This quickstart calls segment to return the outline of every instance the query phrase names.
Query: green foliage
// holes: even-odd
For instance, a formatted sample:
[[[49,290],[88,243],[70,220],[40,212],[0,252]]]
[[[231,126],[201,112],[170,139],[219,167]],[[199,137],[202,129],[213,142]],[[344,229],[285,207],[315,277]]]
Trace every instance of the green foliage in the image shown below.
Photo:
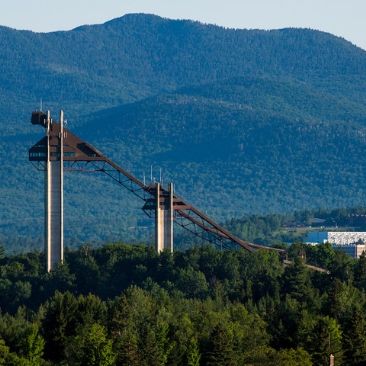
[[[312,336],[309,343],[308,348],[312,356],[313,362],[317,365],[322,365],[326,366],[329,365],[329,357],[332,353],[337,359],[337,363],[341,363],[342,361],[343,350],[342,345],[342,332],[340,327],[336,320],[328,317],[320,317],[317,321],[313,330]]]
[[[18,311],[15,317],[6,314],[1,316],[0,321],[0,340],[3,341],[1,350],[3,359],[10,364],[16,364],[16,362],[29,366],[38,366],[41,362],[44,349],[44,340],[40,334],[39,324],[34,322],[32,323],[26,320],[22,311]]]
[[[200,352],[197,341],[195,338],[191,338],[189,341],[187,349],[186,356],[187,366],[199,366],[201,357]]]
[[[209,337],[208,343],[206,347],[205,364],[208,366],[218,365],[223,366],[233,366],[238,365],[238,360],[236,354],[234,350],[234,344],[233,331],[229,328],[223,324],[219,323],[212,331]]]
[[[96,366],[111,366],[115,364],[115,355],[112,349],[112,340],[108,339],[105,328],[101,325],[97,324],[91,324],[93,325],[88,325],[78,330],[78,334],[74,337],[70,338],[66,351],[66,358],[69,365],[81,366],[85,365]]]
[[[118,347],[120,352],[119,358],[123,360],[131,360],[137,363],[138,359],[140,365],[166,365],[170,353],[172,348],[168,335],[170,326],[167,319],[173,315],[166,312],[165,308],[158,305],[148,293],[137,288],[131,288],[126,295],[117,300],[113,316],[114,332],[121,334]],[[136,333],[144,336],[142,340],[139,336],[139,343],[136,342],[137,338],[133,338]],[[140,303],[140,307],[136,307],[136,303]],[[133,339],[128,339],[131,333]],[[151,320],[148,322],[144,321],[147,319]],[[138,349],[139,356],[136,355]]]
[[[188,267],[188,268],[180,270],[180,272],[178,275],[179,281],[177,284],[178,289],[185,293],[193,298],[203,298],[207,296],[208,290],[208,286],[205,275],[201,272],[193,269],[192,267]]]
[[[67,339],[76,335],[77,328],[80,326],[87,326],[93,324],[97,320],[105,322],[106,312],[106,304],[93,295],[75,297],[70,292],[62,293],[56,291],[55,295],[49,299],[42,310],[42,327],[46,336],[46,354],[56,360],[64,358],[65,347]]]
[[[362,253],[362,254],[357,262],[354,270],[355,276],[355,283],[358,288],[366,290],[366,253]]]
[[[2,288],[11,288],[20,281],[29,283],[32,289],[29,297],[19,296],[15,302],[8,301],[9,292],[1,293],[0,306],[3,312],[0,316],[0,364],[32,366],[45,364],[96,365],[130,365],[134,366],[167,365],[175,366],[192,365],[296,365],[302,362],[306,365],[327,365],[330,353],[335,354],[337,365],[358,365],[365,361],[366,339],[366,293],[362,281],[363,261],[345,260],[327,247],[322,250],[311,247],[306,255],[318,263],[328,263],[330,274],[310,272],[300,258],[296,259],[294,265],[283,268],[277,254],[264,251],[253,253],[236,250],[222,251],[209,247],[193,248],[184,252],[164,253],[158,256],[150,247],[120,245],[108,245],[98,249],[90,247],[75,251],[68,251],[66,257],[67,264],[46,275],[41,264],[36,265],[36,257],[42,264],[42,256],[35,257],[34,253],[4,257],[2,268]],[[90,282],[80,270],[80,263],[86,263],[96,277]],[[293,254],[299,250],[299,245],[294,245]],[[360,281],[356,279],[356,272],[360,277]]]
[[[5,344],[5,343],[3,339],[0,339],[0,365],[2,366],[6,366],[6,362],[8,358],[9,354],[9,349]]]
[[[356,365],[361,365],[366,363],[366,318],[363,311],[357,308],[348,314],[348,319],[343,323],[345,324],[344,329],[343,335],[344,341],[344,348],[346,349],[345,356],[349,365],[351,366]]]
[[[0,338],[0,365],[3,366],[37,366],[40,364],[38,363],[34,364],[36,363],[29,362],[26,358],[18,356],[16,353],[13,353],[9,351],[9,347],[6,346],[4,341]]]
[[[284,291],[294,299],[301,303],[306,303],[310,307],[316,299],[316,294],[311,285],[310,284],[310,275],[300,258],[296,258],[293,266],[286,268],[283,280]]]
[[[273,366],[300,366],[298,365],[307,366],[311,366],[312,364],[309,354],[304,350],[302,349],[290,349],[288,350],[281,350],[277,352],[274,353],[272,357],[274,358]]]

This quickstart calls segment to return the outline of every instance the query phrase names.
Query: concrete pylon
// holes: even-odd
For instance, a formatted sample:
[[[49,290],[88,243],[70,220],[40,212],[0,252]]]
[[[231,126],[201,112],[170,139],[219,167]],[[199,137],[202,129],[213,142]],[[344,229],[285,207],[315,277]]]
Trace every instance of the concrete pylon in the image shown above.
[[[158,253],[162,252],[163,250],[167,250],[173,253],[174,241],[173,229],[174,219],[174,209],[173,205],[174,201],[174,192],[172,183],[169,184],[169,189],[168,194],[162,192],[160,183],[156,183],[155,222],[155,248]]]
[[[46,131],[47,143],[47,157],[45,175],[45,246],[47,271],[50,272],[59,264],[63,262],[64,254],[64,237],[63,233],[64,229],[63,208],[63,176],[64,172],[63,153],[63,141],[64,137],[63,126],[63,111],[60,112],[60,121],[59,125],[53,125],[48,111]]]

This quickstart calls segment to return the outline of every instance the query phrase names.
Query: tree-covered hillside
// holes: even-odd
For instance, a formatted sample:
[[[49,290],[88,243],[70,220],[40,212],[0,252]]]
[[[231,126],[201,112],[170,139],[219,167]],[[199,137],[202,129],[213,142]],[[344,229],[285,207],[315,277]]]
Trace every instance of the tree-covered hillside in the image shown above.
[[[8,248],[42,247],[43,205],[42,173],[37,173],[28,162],[27,149],[41,137],[42,132],[29,124],[29,115],[40,99],[56,114],[59,108],[65,108],[69,128],[90,142],[140,178],[154,166],[154,176],[158,177],[161,166],[165,182],[173,180],[179,193],[220,221],[250,213],[281,212],[320,207],[347,207],[364,204],[366,94],[365,89],[366,53],[344,40],[325,33],[304,29],[289,29],[270,31],[228,29],[189,21],[174,21],[148,15],[130,15],[100,25],[84,26],[71,31],[41,34],[0,27],[0,129],[0,239]],[[119,237],[152,239],[151,225],[138,211],[142,205],[105,179],[93,176],[67,175],[65,184],[67,243],[116,241]]]
[[[0,27],[0,70],[1,110],[0,127],[8,133],[14,133],[21,117],[43,97],[47,107],[58,108],[62,107],[75,114],[72,119],[77,120],[76,114],[139,99],[145,96],[157,94],[163,91],[236,77],[266,75],[280,77],[291,77],[316,84],[341,95],[351,94],[359,98],[364,98],[363,86],[365,79],[366,63],[365,52],[344,40],[325,33],[303,29],[287,29],[270,31],[225,29],[220,27],[189,21],[173,21],[149,15],[131,14],[101,25],[83,26],[67,32],[36,33]],[[18,117],[16,121],[9,121],[7,116]]]
[[[233,80],[185,89],[93,114],[79,131],[117,161],[125,165],[141,177],[143,169],[148,176],[150,164],[162,167],[165,181],[172,180],[176,183],[178,192],[220,220],[252,213],[272,213],[291,212],[308,208],[326,208],[359,206],[364,204],[366,192],[362,185],[365,178],[365,134],[366,110],[363,105],[349,98],[338,98],[314,87],[304,86],[301,82],[256,78]]]
[[[308,210],[285,214],[253,215],[245,215],[244,217],[232,219],[225,223],[227,228],[238,236],[242,237],[251,242],[269,246],[297,243],[304,243],[308,233],[314,231],[366,231],[366,209],[363,207],[349,209],[317,210]]]
[[[50,274],[44,273],[44,256],[34,252],[15,256],[5,256],[0,250],[0,364],[9,366],[84,365],[176,366],[199,365],[266,366],[329,365],[329,354],[335,354],[336,365],[361,366],[366,362],[366,256],[357,261],[336,252],[328,245],[302,248],[295,245],[289,251],[291,257],[295,258],[295,264],[285,269],[274,252],[219,251],[209,247],[193,248],[185,252],[156,254],[153,249],[140,246],[107,245],[99,249],[83,246],[79,250],[66,253],[66,263]],[[308,271],[297,255],[305,249],[308,259],[329,270],[329,274]]]

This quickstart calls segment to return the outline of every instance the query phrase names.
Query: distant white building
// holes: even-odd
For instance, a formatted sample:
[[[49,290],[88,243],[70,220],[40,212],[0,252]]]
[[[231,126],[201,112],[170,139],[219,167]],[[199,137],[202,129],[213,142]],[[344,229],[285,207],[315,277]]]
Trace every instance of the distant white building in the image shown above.
[[[362,253],[366,250],[366,232],[309,232],[305,240],[305,243],[314,245],[324,243],[330,243],[337,250],[343,251],[345,253],[355,258],[359,258]]]

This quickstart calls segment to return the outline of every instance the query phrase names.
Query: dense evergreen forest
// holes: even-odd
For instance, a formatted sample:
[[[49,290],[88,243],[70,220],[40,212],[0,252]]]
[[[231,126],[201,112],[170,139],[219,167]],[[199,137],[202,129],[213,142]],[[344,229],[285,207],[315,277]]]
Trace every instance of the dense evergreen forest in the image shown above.
[[[330,353],[335,355],[336,365],[365,365],[366,359],[366,256],[357,261],[336,252],[328,244],[315,247],[291,246],[289,256],[294,259],[294,265],[284,268],[276,253],[260,251],[253,254],[240,250],[220,251],[210,247],[198,247],[182,252],[156,254],[152,248],[114,244],[95,249],[85,245],[76,251],[67,251],[65,264],[50,274],[44,273],[44,257],[36,251],[8,257],[2,249],[0,259],[0,364],[10,366],[27,365],[147,365],[249,365],[265,366],[328,365]],[[329,274],[309,272],[298,255],[305,250],[307,260],[329,270]]]

